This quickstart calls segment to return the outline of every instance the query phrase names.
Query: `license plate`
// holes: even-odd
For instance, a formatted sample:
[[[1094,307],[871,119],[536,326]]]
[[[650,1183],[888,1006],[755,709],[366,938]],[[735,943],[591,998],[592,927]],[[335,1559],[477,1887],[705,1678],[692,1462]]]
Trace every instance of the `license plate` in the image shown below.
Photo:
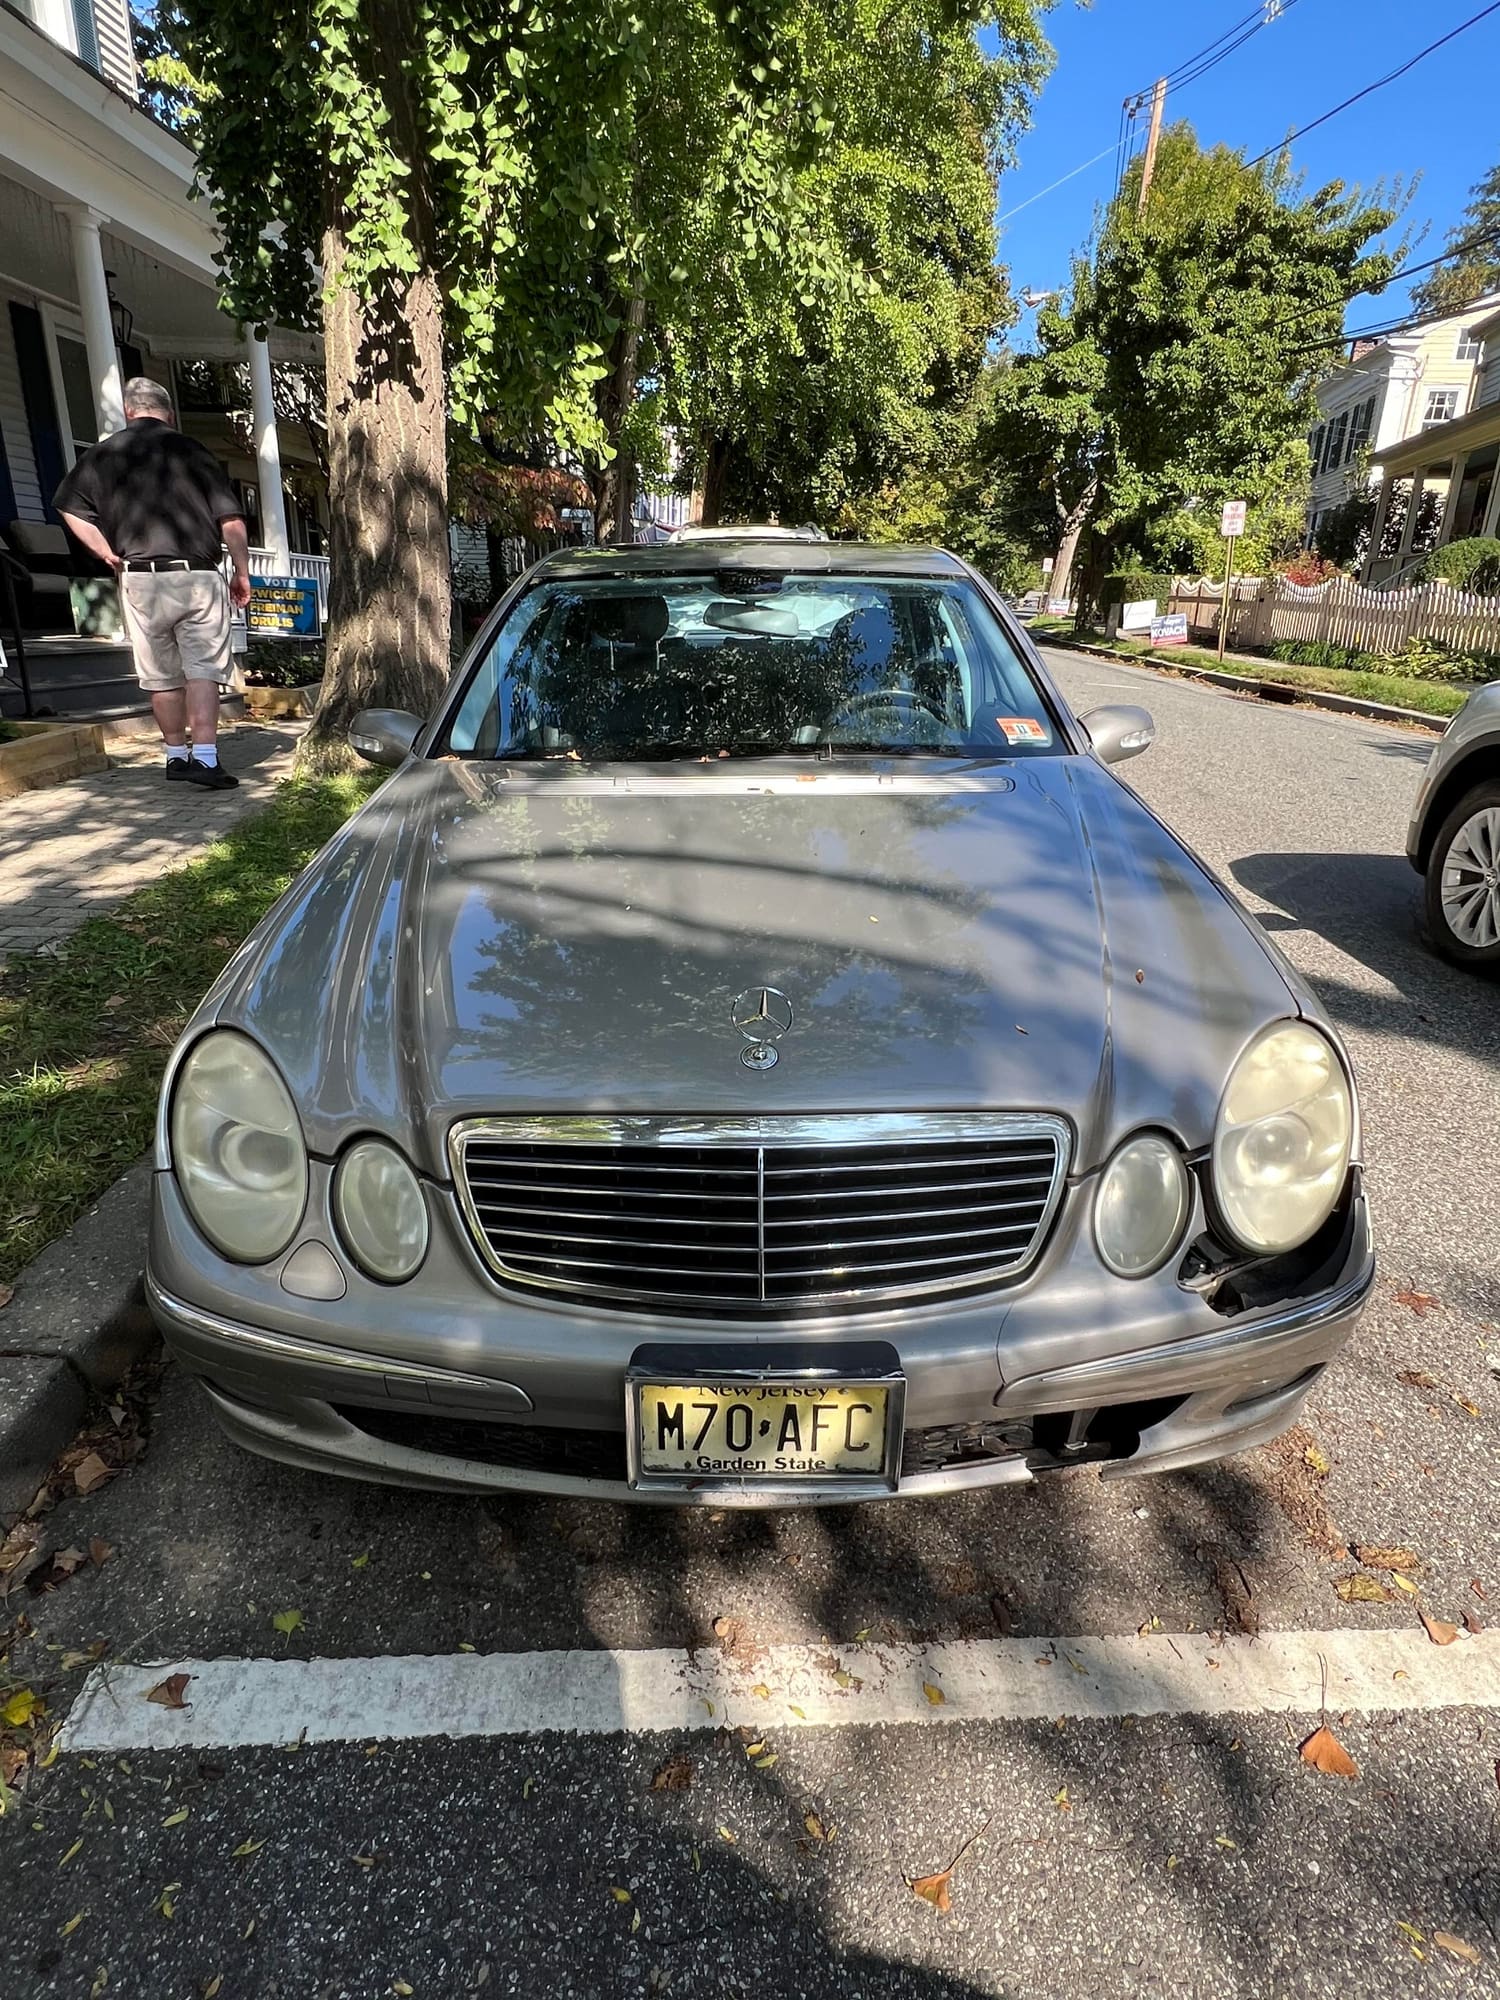
[[[633,1385],[638,1475],[643,1480],[772,1483],[856,1479],[889,1486],[890,1383],[882,1382],[703,1381],[684,1385],[638,1379]]]

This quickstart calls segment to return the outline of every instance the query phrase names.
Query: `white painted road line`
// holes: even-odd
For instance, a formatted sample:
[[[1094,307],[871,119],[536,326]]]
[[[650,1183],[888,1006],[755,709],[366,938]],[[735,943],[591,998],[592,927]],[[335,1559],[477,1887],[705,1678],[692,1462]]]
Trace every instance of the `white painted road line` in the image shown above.
[[[755,1728],[946,1723],[1165,1714],[1316,1713],[1325,1698],[1329,1713],[1500,1706],[1500,1631],[1490,1630],[1439,1648],[1420,1630],[1268,1632],[1253,1640],[1189,1634],[911,1645],[773,1646],[748,1661],[717,1650],[568,1651],[366,1658],[185,1660],[94,1669],[60,1733],[63,1751],[92,1752],[452,1736],[663,1731],[746,1724]],[[174,1671],[189,1674],[181,1711],[147,1700],[152,1688]]]

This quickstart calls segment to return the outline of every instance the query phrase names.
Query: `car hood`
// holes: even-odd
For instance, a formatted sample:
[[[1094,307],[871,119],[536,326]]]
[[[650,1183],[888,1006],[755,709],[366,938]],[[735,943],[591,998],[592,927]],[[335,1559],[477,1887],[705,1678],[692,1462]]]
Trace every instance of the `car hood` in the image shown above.
[[[1206,1144],[1229,1066],[1251,1033],[1299,1004],[1277,957],[1210,875],[1112,774],[1088,757],[977,765],[750,766],[609,770],[414,762],[394,777],[293,886],[227,970],[206,1011],[255,1035],[279,1064],[301,1109],[313,1151],[332,1153],[355,1131],[384,1131],[440,1176],[453,1120],[482,1113],[787,1113],[998,1108],[1060,1111],[1075,1128],[1078,1166],[1096,1163],[1134,1126],[1165,1126],[1190,1148]],[[747,1069],[731,1014],[737,995],[766,985],[784,992],[795,1015],[775,1068]]]

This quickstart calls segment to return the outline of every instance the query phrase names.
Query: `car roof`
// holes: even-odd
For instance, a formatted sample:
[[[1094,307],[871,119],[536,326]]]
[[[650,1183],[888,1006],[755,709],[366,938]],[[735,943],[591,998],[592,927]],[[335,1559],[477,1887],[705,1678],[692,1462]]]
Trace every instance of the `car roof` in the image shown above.
[[[775,540],[750,536],[740,539],[695,539],[666,544],[579,547],[561,550],[545,558],[528,573],[530,581],[590,577],[657,578],[728,571],[826,573],[846,575],[957,577],[968,573],[957,557],[936,547],[845,542]]]

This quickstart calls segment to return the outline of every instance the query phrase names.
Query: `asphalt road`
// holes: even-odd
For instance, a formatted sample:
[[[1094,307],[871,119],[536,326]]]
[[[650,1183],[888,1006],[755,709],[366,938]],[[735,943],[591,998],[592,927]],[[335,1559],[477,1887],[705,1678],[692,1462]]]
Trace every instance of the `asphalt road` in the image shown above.
[[[0,1822],[0,1984],[7,1996],[457,1996],[911,1996],[1500,1994],[1500,1701],[1424,1714],[1412,1705],[1394,1675],[1390,1709],[1328,1717],[1361,1768],[1358,1780],[1319,1776],[1296,1753],[1318,1715],[1259,1712],[1015,1719],[796,1728],[769,1700],[760,1751],[721,1726],[363,1741],[61,1755]],[[1306,1425],[1280,1448],[1159,1482],[1101,1484],[1090,1472],[981,1498],[760,1517],[418,1496],[329,1481],[229,1455],[188,1383],[164,1376],[148,1454],[130,1474],[59,1511],[59,1540],[105,1536],[116,1556],[24,1605],[35,1628],[11,1666],[64,1713],[89,1669],[67,1657],[102,1641],[107,1660],[328,1659],[546,1652],[562,1708],[577,1652],[715,1648],[714,1620],[733,1619],[748,1679],[766,1645],[843,1647],[1023,1637],[1065,1679],[1067,1636],[1165,1630],[1218,1670],[1217,1634],[1244,1609],[1263,1630],[1328,1633],[1330,1650],[1387,1627],[1416,1632],[1416,1604],[1455,1623],[1499,1608],[1500,1160],[1496,1139],[1500,992],[1443,967],[1420,940],[1418,883],[1401,856],[1405,819],[1431,739],[1316,713],[1271,707],[1059,652],[1052,663],[1074,706],[1136,699],[1156,713],[1157,747],[1127,769],[1132,784],[1242,897],[1321,994],[1347,1036],[1360,1073],[1383,1278],[1354,1347],[1321,1383]],[[1420,1556],[1420,1596],[1346,1605],[1334,1592],[1353,1543],[1402,1544]],[[905,1882],[940,1869],[986,1824],[953,1875],[951,1913],[931,1910]],[[685,1758],[684,1788],[652,1791],[652,1775]]]

